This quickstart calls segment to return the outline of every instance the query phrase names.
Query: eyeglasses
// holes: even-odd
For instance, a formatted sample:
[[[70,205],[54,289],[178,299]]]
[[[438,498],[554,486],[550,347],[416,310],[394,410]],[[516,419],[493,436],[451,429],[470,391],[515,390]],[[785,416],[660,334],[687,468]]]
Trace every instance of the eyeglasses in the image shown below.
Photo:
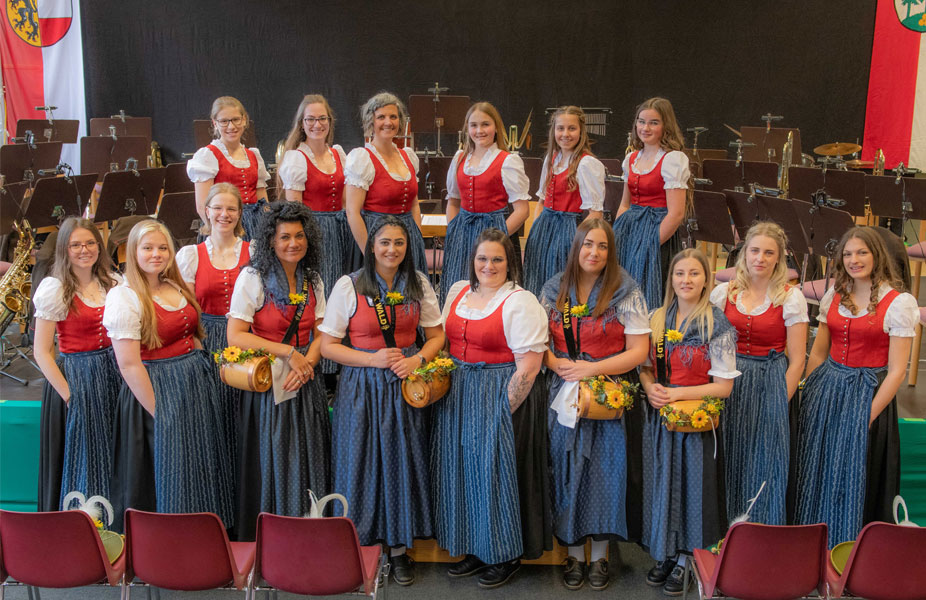
[[[211,206],[207,205],[206,207],[215,211],[220,212],[224,211],[230,214],[236,214],[240,211],[237,207],[223,207]]]
[[[236,117],[229,119],[216,119],[215,121],[219,126],[224,128],[230,125],[239,126],[244,122],[244,117]]]
[[[302,120],[309,126],[313,126],[316,122],[321,125],[326,125],[331,119],[327,116],[323,116],[319,117],[306,117]]]
[[[95,250],[99,244],[95,241],[89,241],[85,243],[76,242],[68,244],[69,250],[73,252],[78,252],[85,248],[89,250]]]

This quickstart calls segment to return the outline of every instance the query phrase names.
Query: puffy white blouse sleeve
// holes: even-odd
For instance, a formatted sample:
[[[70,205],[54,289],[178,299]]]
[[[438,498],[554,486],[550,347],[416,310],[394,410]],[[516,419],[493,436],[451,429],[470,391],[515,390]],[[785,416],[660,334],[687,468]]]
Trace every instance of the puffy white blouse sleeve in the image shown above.
[[[197,245],[187,245],[178,250],[175,258],[182,278],[185,281],[191,284],[195,283],[196,275],[198,268],[198,250]]]
[[[801,291],[797,286],[793,286],[789,290],[785,299],[782,305],[782,314],[785,326],[789,327],[796,324],[809,322],[808,307],[806,299]]]
[[[111,289],[106,297],[103,319],[103,324],[112,340],[118,340],[122,339],[141,340],[141,318],[142,314],[141,303],[136,292],[125,284],[121,284]]]
[[[68,307],[64,304],[62,294],[63,286],[60,280],[51,276],[44,277],[35,292],[32,299],[35,310],[35,318],[56,322],[67,319]]]
[[[408,158],[413,168],[412,178],[416,177],[419,170],[420,164],[419,158],[413,148],[409,147],[401,148],[401,150]]]
[[[580,161],[576,173],[580,194],[582,200],[580,206],[581,210],[602,211],[605,194],[605,168],[602,162],[591,156],[585,156]]]
[[[318,282],[313,285],[313,289],[316,301],[315,310],[315,319],[320,322],[324,317],[326,310],[326,302],[324,284],[320,276],[319,277]]]
[[[723,311],[726,305],[729,282],[723,282],[714,287],[710,294],[710,302],[716,307]]]
[[[518,354],[529,352],[544,352],[548,345],[548,318],[542,307],[533,294],[526,290],[519,289],[504,300],[502,316],[504,333],[510,349],[513,353]]]
[[[501,170],[501,173],[503,185],[508,195],[508,202],[511,203],[521,200],[530,200],[529,187],[529,181],[524,169],[524,164],[522,158],[516,154],[511,153],[504,159]]]
[[[915,328],[919,320],[919,308],[916,299],[909,293],[901,293],[895,298],[886,311],[884,322],[884,331],[893,337],[915,337]]]
[[[343,148],[340,144],[336,144],[331,147],[332,152],[337,153],[341,163],[342,167],[345,165],[347,156]]]
[[[662,163],[661,174],[664,181],[664,189],[687,189],[690,176],[689,161],[687,155],[680,151],[671,151],[665,157]]]
[[[447,316],[449,316],[451,308],[455,299],[470,282],[467,280],[461,280],[454,283],[451,287],[446,298],[445,303],[442,309],[441,318],[442,324],[446,327]]]
[[[830,287],[824,294],[819,303],[819,312],[817,317],[818,323],[827,323],[827,315],[835,294],[835,287]]]
[[[262,280],[258,271],[251,267],[245,267],[239,274],[236,280],[227,317],[239,319],[249,323],[253,323],[254,314],[263,307],[265,298]]]
[[[463,150],[457,150],[451,162],[447,172],[446,183],[447,195],[447,199],[460,199],[461,195],[457,180],[457,174],[460,161],[463,160]]]
[[[544,188],[544,182],[546,182],[548,170],[549,170],[549,157],[545,157],[542,163],[538,188],[534,196],[542,203],[546,197],[546,191]]]
[[[625,177],[629,173],[630,165],[630,158],[632,153],[625,155],[625,156],[622,162],[622,173]]]
[[[639,287],[635,287],[621,302],[621,306],[626,308],[618,313],[618,320],[624,327],[624,333],[628,335],[651,334],[650,320],[644,297]]]
[[[420,308],[419,325],[424,328],[431,327],[440,326],[442,321],[442,316],[437,297],[427,277],[418,271],[417,275],[424,295],[420,303]]]
[[[266,168],[265,163],[258,148],[254,147],[249,149],[254,153],[258,163],[258,180],[256,186],[258,188],[267,188],[267,182],[270,178],[270,175]]]
[[[218,160],[208,147],[201,147],[187,163],[187,172],[188,176],[193,183],[197,183],[207,181],[214,178],[218,172],[219,168]]]
[[[307,178],[307,159],[305,155],[298,150],[287,150],[278,168],[278,170],[284,190],[304,191]]]
[[[345,183],[367,191],[375,176],[375,168],[369,153],[365,148],[361,147],[352,150],[347,156],[344,168],[345,179]]]
[[[320,331],[339,339],[343,338],[347,332],[350,318],[356,310],[357,297],[352,281],[348,275],[340,277],[333,287],[328,299],[323,322],[319,327]]]

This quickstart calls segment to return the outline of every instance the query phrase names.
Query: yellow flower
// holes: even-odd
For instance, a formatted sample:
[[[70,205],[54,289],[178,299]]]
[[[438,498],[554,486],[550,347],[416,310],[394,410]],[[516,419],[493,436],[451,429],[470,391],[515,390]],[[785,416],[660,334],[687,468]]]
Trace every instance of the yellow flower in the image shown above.
[[[706,411],[702,410],[696,410],[691,416],[691,425],[694,427],[699,429],[707,427],[711,421]]]
[[[104,525],[102,521],[98,519],[93,519],[94,524],[97,529],[102,530],[104,529]]]
[[[679,416],[674,412],[668,412],[668,413],[664,415],[668,423],[673,424],[674,424],[679,420]]]
[[[413,373],[408,376],[407,379],[409,382],[413,382],[417,381],[418,377]]]
[[[437,358],[435,361],[437,367],[448,368],[452,366],[453,364],[452,360],[448,358]]]
[[[294,293],[290,293],[289,298],[290,304],[293,305],[300,304],[304,302],[306,298],[304,294]]]
[[[387,304],[392,305],[400,304],[404,300],[404,296],[400,293],[396,291],[391,291],[386,294],[386,300]]]
[[[720,406],[718,404],[714,403],[708,403],[707,408],[708,412],[712,415],[716,415],[719,414],[720,410]]]
[[[224,349],[223,354],[224,359],[229,362],[236,362],[242,352],[240,348],[236,346],[230,346]]]
[[[669,329],[666,333],[666,339],[670,342],[676,343],[683,339],[683,335],[679,330]]]
[[[578,317],[587,316],[589,313],[588,305],[587,303],[579,305],[572,306],[570,310],[571,315]]]
[[[619,390],[613,390],[608,393],[606,398],[608,406],[614,409],[620,408],[624,406],[624,394]]]

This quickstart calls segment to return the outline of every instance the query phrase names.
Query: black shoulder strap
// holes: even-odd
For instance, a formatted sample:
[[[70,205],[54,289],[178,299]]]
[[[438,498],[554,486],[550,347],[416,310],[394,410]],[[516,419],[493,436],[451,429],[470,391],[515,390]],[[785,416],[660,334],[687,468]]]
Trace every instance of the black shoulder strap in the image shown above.
[[[373,299],[375,313],[387,348],[396,348],[394,325],[395,321],[395,307],[391,305],[390,310],[392,321],[391,323],[386,313],[386,310],[378,294]]]
[[[665,346],[665,326],[662,331],[655,340],[655,358],[656,378],[658,383],[664,386],[668,384],[671,376],[669,363]]]
[[[297,333],[299,324],[301,320],[308,298],[308,287],[309,277],[306,271],[303,278],[302,294],[304,299],[297,307],[295,313],[291,322],[283,337],[282,344],[289,344],[294,335]]]
[[[580,350],[577,343],[578,339],[578,328],[573,328],[574,321],[571,314],[571,305],[569,299],[567,298],[563,307],[562,316],[562,323],[565,340],[567,347],[567,351],[571,360],[577,361]]]

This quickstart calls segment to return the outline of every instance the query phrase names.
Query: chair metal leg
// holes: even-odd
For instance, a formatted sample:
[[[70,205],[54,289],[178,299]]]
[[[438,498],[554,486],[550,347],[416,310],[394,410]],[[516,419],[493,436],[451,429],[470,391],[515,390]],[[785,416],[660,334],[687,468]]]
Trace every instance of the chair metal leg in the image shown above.
[[[686,561],[686,563],[683,580],[683,600],[687,600],[689,583],[690,579],[690,572],[692,567],[693,557],[689,557]]]

